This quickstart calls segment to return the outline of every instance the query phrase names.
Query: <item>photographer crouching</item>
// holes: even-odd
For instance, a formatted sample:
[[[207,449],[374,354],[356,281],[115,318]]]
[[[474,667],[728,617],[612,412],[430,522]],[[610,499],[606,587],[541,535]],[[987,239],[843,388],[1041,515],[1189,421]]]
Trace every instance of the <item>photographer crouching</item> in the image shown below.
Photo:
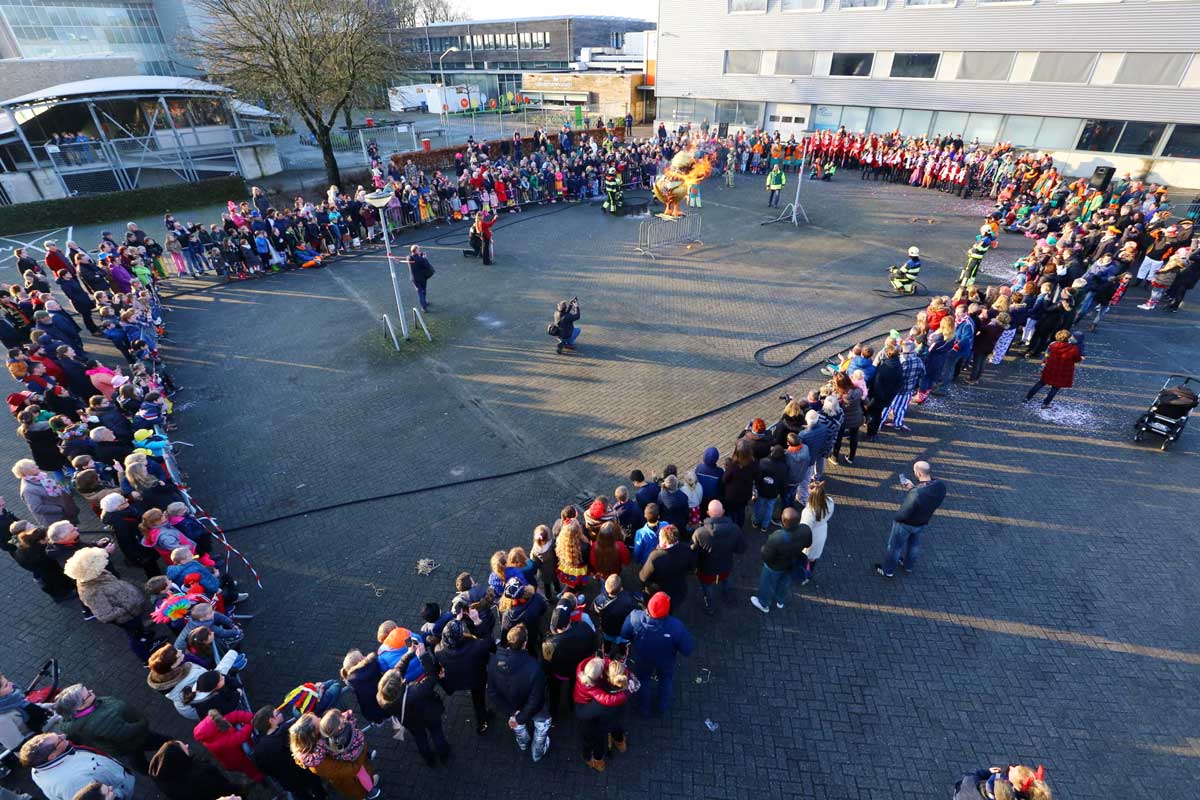
[[[556,352],[561,355],[565,349],[573,351],[576,349],[574,345],[580,334],[580,328],[575,325],[581,315],[578,297],[574,297],[569,301],[563,301],[558,303],[553,322],[547,328],[547,334],[558,338]]]

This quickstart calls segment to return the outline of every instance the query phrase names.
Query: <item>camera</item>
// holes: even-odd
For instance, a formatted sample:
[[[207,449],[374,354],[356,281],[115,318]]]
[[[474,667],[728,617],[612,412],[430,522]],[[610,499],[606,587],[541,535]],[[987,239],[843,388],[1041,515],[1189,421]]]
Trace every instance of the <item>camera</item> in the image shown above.
[[[783,394],[777,398],[785,402],[790,402],[794,400],[794,396],[790,394]]]

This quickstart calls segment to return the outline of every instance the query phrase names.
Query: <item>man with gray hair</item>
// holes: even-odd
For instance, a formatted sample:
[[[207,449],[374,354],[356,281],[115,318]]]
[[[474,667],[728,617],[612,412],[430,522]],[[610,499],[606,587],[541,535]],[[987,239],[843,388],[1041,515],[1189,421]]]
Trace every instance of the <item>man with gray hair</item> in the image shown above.
[[[883,563],[873,565],[877,574],[890,580],[894,575],[898,564],[906,574],[911,574],[920,551],[921,534],[945,499],[947,491],[945,484],[932,476],[930,463],[918,460],[913,466],[916,485],[904,475],[900,475],[900,484],[907,492],[893,521],[885,552]]]
[[[153,753],[170,739],[152,730],[147,719],[130,705],[114,697],[100,697],[92,690],[82,684],[74,684],[63,689],[55,700],[54,709],[63,719],[61,730],[73,743],[128,760],[136,771],[146,774],[150,765],[145,753]]]
[[[22,765],[30,769],[33,781],[49,800],[73,800],[77,793],[97,781],[112,788],[116,800],[125,800],[134,796],[135,776],[117,761],[97,752],[76,748],[63,734],[47,733],[35,736],[22,745],[19,756]]]

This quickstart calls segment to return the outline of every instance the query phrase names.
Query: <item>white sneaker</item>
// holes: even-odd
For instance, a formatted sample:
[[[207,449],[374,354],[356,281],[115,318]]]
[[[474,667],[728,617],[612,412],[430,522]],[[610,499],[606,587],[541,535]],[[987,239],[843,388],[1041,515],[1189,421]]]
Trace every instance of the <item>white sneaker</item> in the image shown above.
[[[1140,309],[1147,310],[1151,310],[1156,307],[1148,302],[1137,306]]]
[[[750,601],[753,606],[765,614],[769,613],[769,606],[765,605],[755,596],[751,596]]]

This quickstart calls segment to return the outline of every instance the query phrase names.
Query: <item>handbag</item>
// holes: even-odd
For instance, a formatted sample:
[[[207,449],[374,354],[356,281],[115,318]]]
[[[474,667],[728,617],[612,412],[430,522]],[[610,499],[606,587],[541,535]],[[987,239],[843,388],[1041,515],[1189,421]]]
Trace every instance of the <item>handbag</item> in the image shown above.
[[[560,329],[556,324],[552,322],[547,327],[547,335],[554,337],[560,337]]]

